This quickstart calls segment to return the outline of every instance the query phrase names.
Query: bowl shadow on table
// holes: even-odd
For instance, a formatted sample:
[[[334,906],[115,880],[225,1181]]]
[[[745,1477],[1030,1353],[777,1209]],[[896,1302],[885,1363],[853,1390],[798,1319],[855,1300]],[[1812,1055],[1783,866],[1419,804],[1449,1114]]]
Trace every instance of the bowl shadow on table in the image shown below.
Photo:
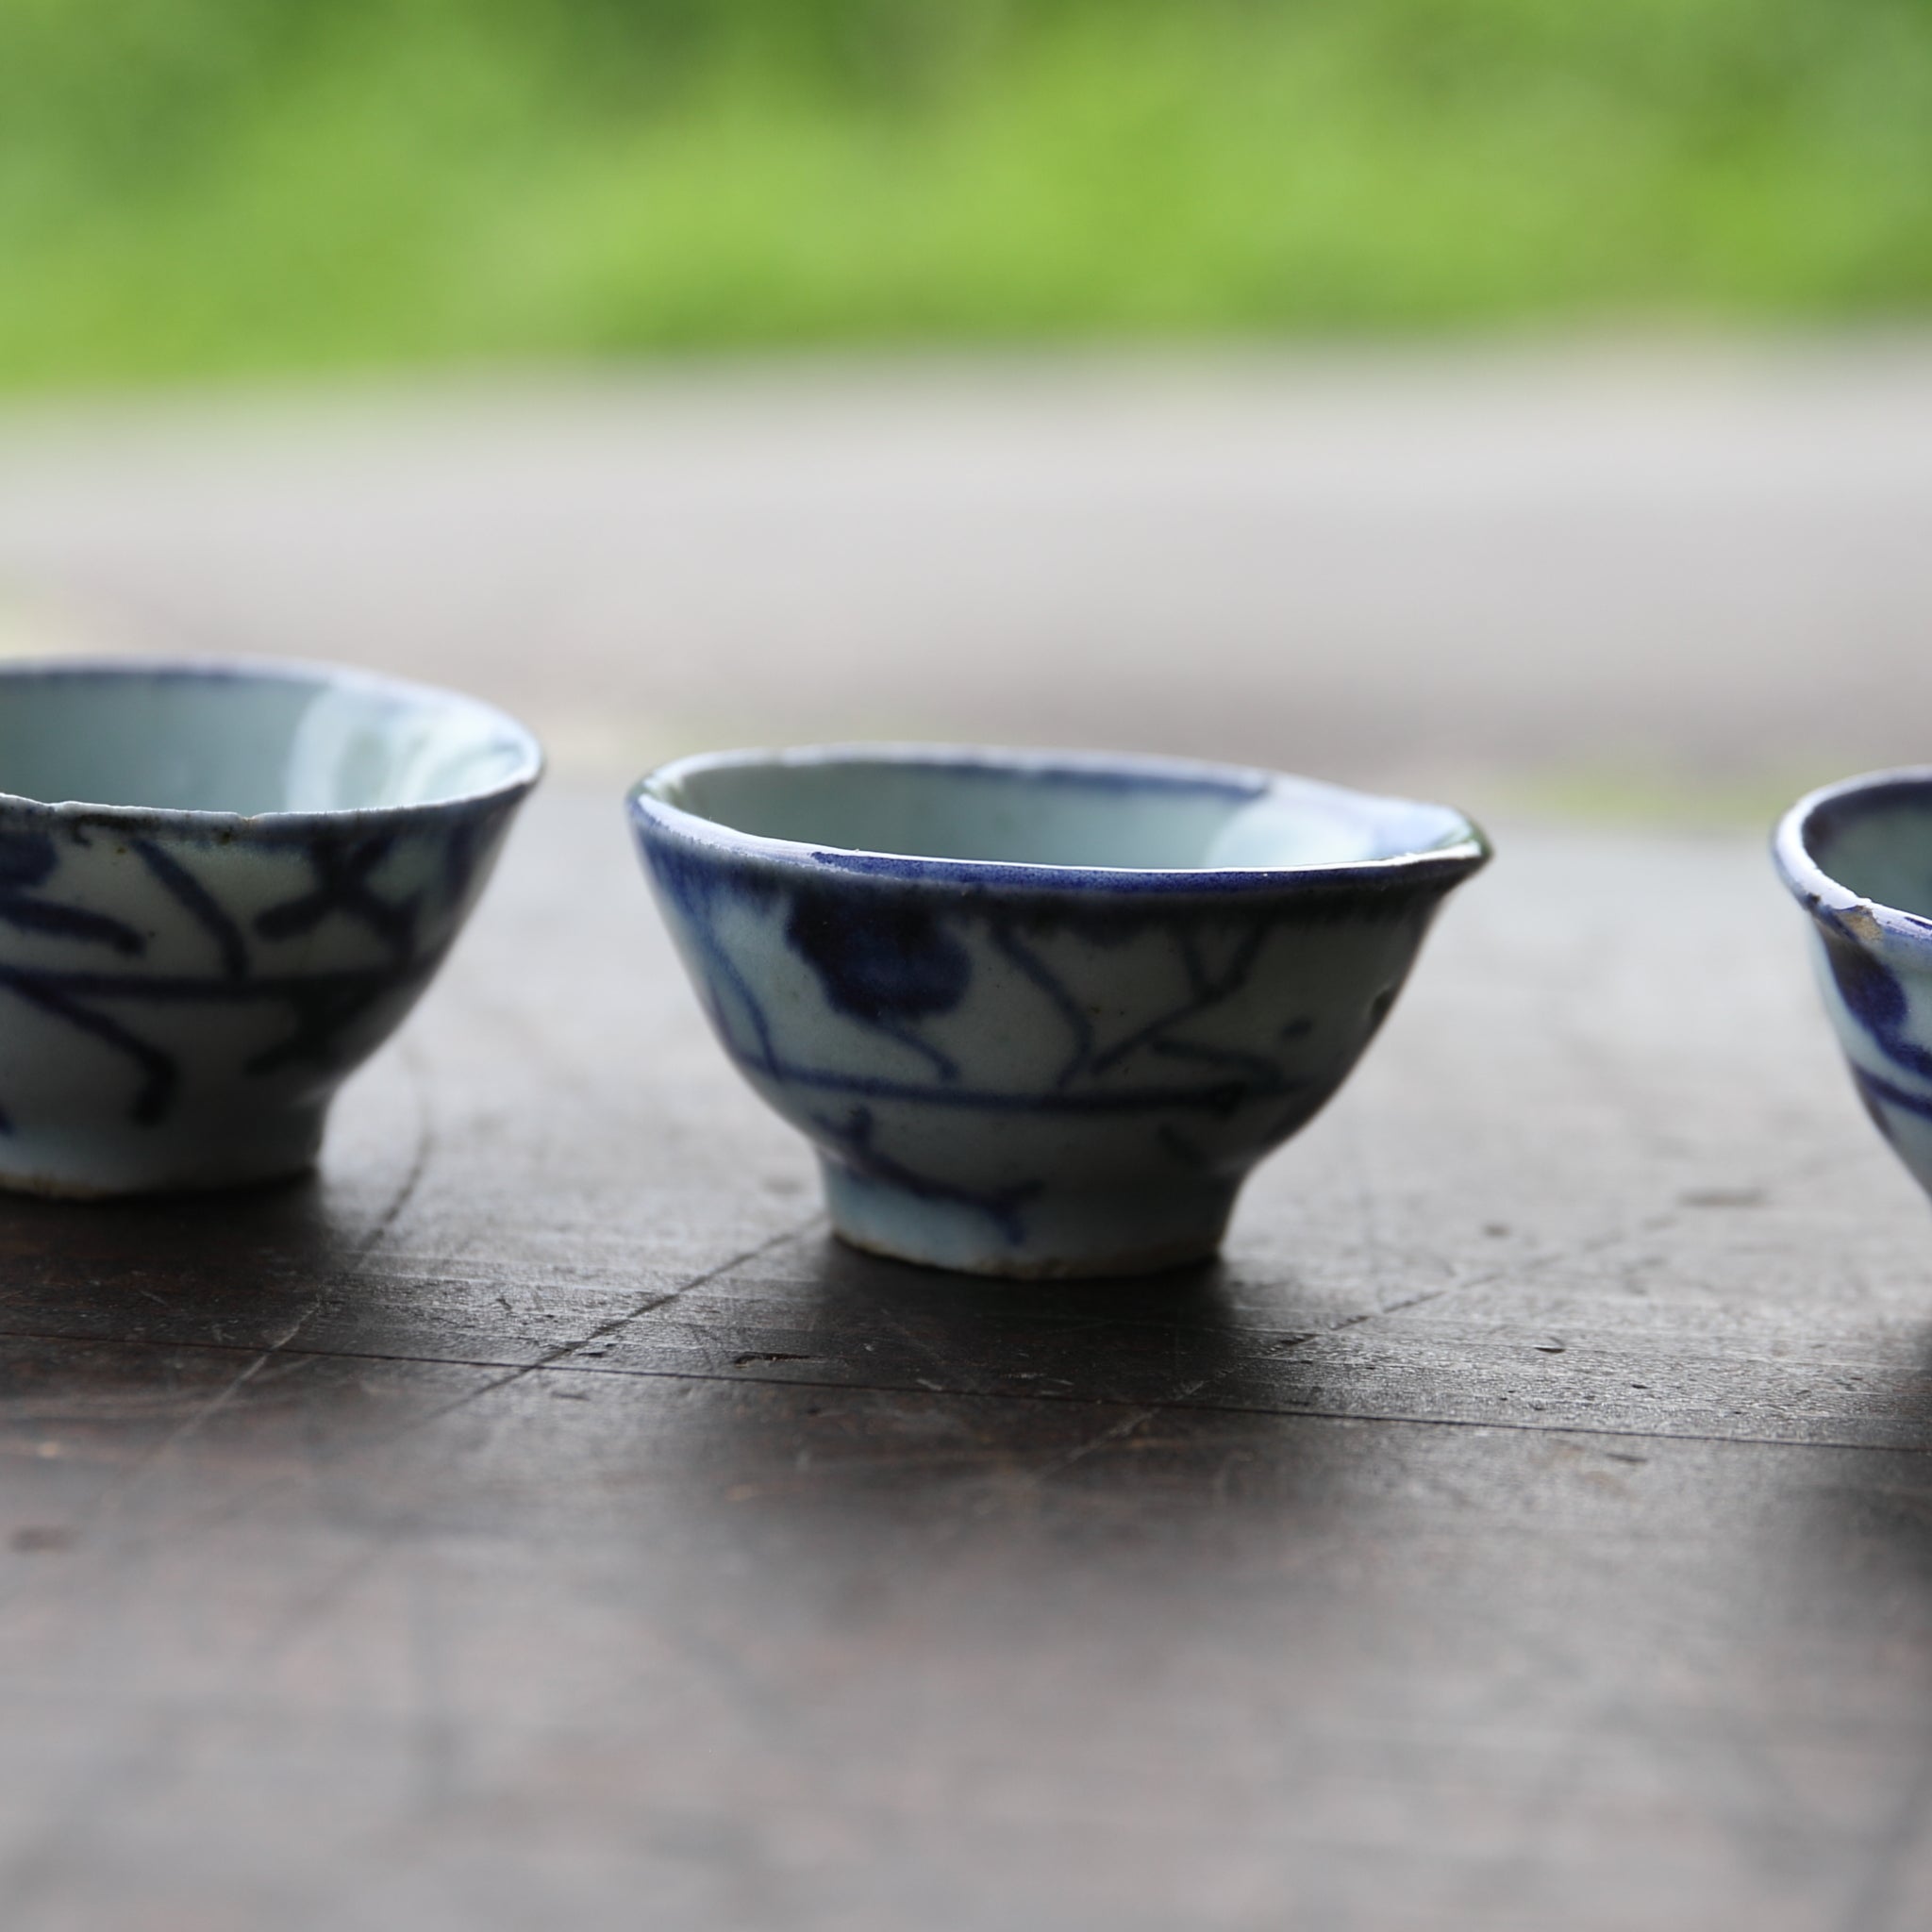
[[[1924,1639],[1932,1645],[1932,1324],[1925,1324],[1910,1340],[1899,1367],[1889,1374],[1865,1376],[1857,1390],[1857,1433],[1868,1446],[1857,1454],[1822,1463],[1798,1518],[1808,1559],[1833,1579],[1861,1576],[1916,1603],[1925,1622]]]
[[[1932,1730],[1932,1324],[1914,1334],[1892,1374],[1871,1377],[1861,1398],[1860,1434],[1871,1446],[1758,1455],[1756,1508],[1761,1566],[1752,1580],[1757,1625],[1742,1648],[1768,1624],[1795,1664],[1782,1661],[1774,1707],[1788,1724],[1812,1724],[1819,1733],[1857,1736],[1867,1756],[1887,1768],[1888,1781],[1858,1814],[1857,1836],[1839,1843],[1846,1863],[1844,1909],[1833,1923],[1876,1928],[1924,1924],[1927,1872],[1922,1853]],[[1830,1850],[1820,1806],[1807,1827]]]
[[[0,1333],[54,1335],[82,1341],[254,1347],[278,1346],[311,1318],[325,1296],[353,1314],[352,1277],[369,1262],[390,1217],[312,1173],[284,1180],[211,1192],[99,1201],[0,1194]]]
[[[1139,1279],[1006,1283],[910,1267],[861,1254],[826,1236],[799,1243],[767,1294],[704,1311],[708,1327],[731,1349],[732,1399],[690,1411],[706,1457],[721,1457],[734,1503],[848,1513],[974,1491],[983,1509],[1052,1487],[1133,1502],[1149,1514],[1249,1501],[1279,1506],[1308,1430],[1295,1420],[1320,1398],[1319,1372],[1295,1358],[1309,1331],[1257,1325],[1255,1310],[1237,1308],[1232,1271],[1220,1260]]]
[[[372,1447],[450,1401],[470,1371],[415,1363],[371,1380],[367,1364],[401,1341],[381,1279],[363,1267],[385,1223],[358,1194],[311,1176],[213,1193],[93,1202],[0,1195],[0,1429],[11,1451],[58,1458],[23,1465],[14,1502],[34,1519],[15,1532],[11,1551],[62,1550],[104,1534],[100,1512],[165,1443],[193,1436],[194,1453],[167,1471],[176,1505],[208,1498],[222,1484],[246,1491],[312,1454],[318,1428],[336,1448]]]

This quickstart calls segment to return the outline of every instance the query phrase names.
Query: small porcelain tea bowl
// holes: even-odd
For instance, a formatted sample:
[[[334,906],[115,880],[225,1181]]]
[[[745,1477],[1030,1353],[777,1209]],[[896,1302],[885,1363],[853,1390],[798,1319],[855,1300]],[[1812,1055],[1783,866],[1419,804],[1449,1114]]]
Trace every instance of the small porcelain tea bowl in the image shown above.
[[[924,1264],[1015,1277],[1136,1274],[1204,1258],[1217,1248],[1241,1178],[1257,1159],[1302,1127],[1338,1088],[1390,1008],[1441,899],[1489,857],[1481,833],[1456,811],[1254,771],[1141,758],[889,746],[735,753],[684,759],[644,777],[628,800],[642,857],[676,943],[724,1047],[758,1091],[817,1146],[834,1229],[854,1245]]]
[[[506,715],[457,694],[324,666],[73,659],[0,665],[0,1187],[88,1196],[217,1186],[297,1173],[314,1159],[334,1089],[399,1022],[440,964],[483,884],[515,808],[541,769],[536,741]]]
[[[1775,829],[1773,857],[1786,884],[1810,915],[1813,961],[1824,1000],[1865,1108],[1910,1173],[1932,1194],[1932,766],[1882,772],[1850,779],[1814,792],[1793,806]]]

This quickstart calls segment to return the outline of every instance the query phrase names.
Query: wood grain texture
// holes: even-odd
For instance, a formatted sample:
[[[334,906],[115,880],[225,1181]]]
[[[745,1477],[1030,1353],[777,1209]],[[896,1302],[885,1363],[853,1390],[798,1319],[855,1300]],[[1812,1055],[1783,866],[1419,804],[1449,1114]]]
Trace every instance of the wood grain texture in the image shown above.
[[[1924,1205],[1859,1115],[1815,1008],[1796,926],[1755,843],[1507,832],[1497,866],[1450,906],[1402,1008],[1331,1112],[1256,1177],[1220,1265],[1153,1283],[1026,1289],[963,1282],[856,1256],[825,1239],[805,1150],[735,1082],[668,956],[608,799],[557,791],[534,804],[475,927],[405,1035],[346,1093],[317,1180],[224,1199],[105,1207],[0,1201],[0,1910],[7,1932],[599,1928],[1282,1928],[1906,1932],[1932,1904],[1932,1240]]]

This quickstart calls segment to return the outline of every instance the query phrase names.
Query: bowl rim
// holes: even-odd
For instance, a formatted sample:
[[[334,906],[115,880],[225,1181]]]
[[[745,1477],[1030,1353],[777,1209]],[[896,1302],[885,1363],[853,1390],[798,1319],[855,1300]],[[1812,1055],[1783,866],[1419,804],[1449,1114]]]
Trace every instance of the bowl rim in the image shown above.
[[[637,779],[625,795],[635,824],[718,851],[852,878],[1007,891],[1224,893],[1307,885],[1418,886],[1439,882],[1445,891],[1480,869],[1493,856],[1490,841],[1473,820],[1454,807],[1354,789],[1264,768],[1141,753],[888,741],[729,750],[686,756],[658,765]],[[1085,866],[899,854],[750,834],[670,802],[656,791],[697,772],[749,765],[808,766],[836,762],[974,768],[1031,774],[1074,774],[1168,785],[1239,786],[1253,792],[1324,793],[1360,805],[1413,807],[1443,812],[1461,826],[1453,842],[1378,858],[1280,867],[1156,868]]]
[[[1774,865],[1789,891],[1819,921],[1843,930],[1849,914],[1852,925],[1868,925],[1922,954],[1932,951],[1932,920],[1857,892],[1825,871],[1809,850],[1808,834],[1818,813],[1851,798],[1873,802],[1892,791],[1915,794],[1932,816],[1932,764],[1881,769],[1842,779],[1807,792],[1786,810],[1774,828],[1772,849]]]
[[[530,729],[503,708],[459,690],[325,660],[210,654],[148,656],[118,653],[24,658],[0,661],[0,697],[12,681],[74,679],[284,683],[378,692],[480,713],[514,741],[521,755],[516,768],[491,786],[412,803],[249,813],[206,808],[101,803],[76,798],[50,800],[0,789],[0,813],[57,816],[69,821],[126,826],[140,825],[200,835],[255,830],[274,834],[344,826],[374,830],[524,796],[538,783],[546,766],[541,745]]]

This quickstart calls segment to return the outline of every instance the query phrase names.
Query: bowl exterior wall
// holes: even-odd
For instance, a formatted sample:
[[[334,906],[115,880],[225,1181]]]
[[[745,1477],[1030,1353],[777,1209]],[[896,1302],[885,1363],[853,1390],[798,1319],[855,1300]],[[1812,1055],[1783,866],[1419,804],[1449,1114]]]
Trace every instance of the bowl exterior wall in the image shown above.
[[[1341,1085],[1400,991],[1444,887],[1294,882],[1276,890],[1015,891],[773,859],[692,840],[638,814],[642,858],[678,949],[727,1053],[768,1104],[813,1141],[825,1163],[834,1224],[857,1243],[915,1260],[1004,1275],[1129,1273],[1202,1258],[1216,1247],[1241,1174],[1303,1125]]]
[[[1879,1131],[1926,1192],[1932,1195],[1932,950],[1922,964],[1857,911],[1824,909],[1814,913],[1810,928],[1811,953],[1820,991],[1861,1102]]]
[[[315,1157],[327,1101],[341,1079],[399,1023],[441,961],[492,866],[520,793],[367,818],[217,821],[190,831],[177,815],[16,806],[0,808],[0,1184],[45,1192],[110,1193],[223,1185],[301,1170]]]

